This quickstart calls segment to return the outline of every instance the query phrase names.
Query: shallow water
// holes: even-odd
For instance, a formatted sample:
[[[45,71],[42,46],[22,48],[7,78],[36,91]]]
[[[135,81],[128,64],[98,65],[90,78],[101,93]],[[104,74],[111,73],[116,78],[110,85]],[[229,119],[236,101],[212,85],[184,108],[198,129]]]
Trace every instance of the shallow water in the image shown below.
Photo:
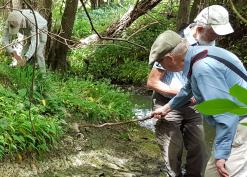
[[[151,96],[133,95],[131,99],[136,105],[136,108],[133,110],[135,114],[136,118],[142,119],[144,117],[150,114],[151,112],[152,103],[151,100]],[[204,121],[204,128],[205,140],[206,148],[209,155],[211,152],[213,141],[215,133],[214,129],[212,126],[208,125],[208,123]],[[156,120],[155,119],[151,119],[143,122],[139,122],[140,126],[145,127],[153,131],[154,133],[155,129],[154,126],[156,122]]]

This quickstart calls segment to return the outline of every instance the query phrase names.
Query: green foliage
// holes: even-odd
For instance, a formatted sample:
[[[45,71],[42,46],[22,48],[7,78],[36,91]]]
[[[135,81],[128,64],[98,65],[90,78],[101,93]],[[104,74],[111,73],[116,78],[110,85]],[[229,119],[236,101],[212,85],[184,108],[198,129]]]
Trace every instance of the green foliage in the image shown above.
[[[234,40],[229,41],[229,47],[227,49],[231,51],[239,57],[241,61],[245,64],[246,67],[247,65],[247,51],[245,50],[247,47],[247,40],[246,38],[242,38],[241,40],[240,38],[236,44],[236,41]],[[246,27],[244,28],[247,28],[247,24],[243,25]]]
[[[35,133],[32,131],[32,127],[31,123],[29,119],[29,113],[28,108],[23,102],[21,98],[10,90],[5,88],[0,85],[0,107],[1,111],[0,116],[0,158],[7,154],[11,155],[17,152],[33,152],[33,151],[41,153],[50,150],[57,142],[62,133],[62,129],[60,125],[60,121],[54,117],[46,117],[39,114],[39,108],[35,106],[32,107],[32,113],[33,111],[32,119],[34,127]]]
[[[51,4],[53,4],[52,11],[52,22],[53,28],[58,29],[60,24],[61,24],[62,14],[65,6],[64,1],[56,0]]]
[[[69,112],[74,113],[80,114],[84,120],[93,121],[103,122],[111,120],[111,121],[122,120],[130,119],[133,115],[132,110],[133,106],[129,99],[129,95],[124,93],[121,89],[114,88],[105,82],[96,82],[92,83],[91,81],[83,81],[79,79],[70,79],[63,83],[60,83],[59,88],[55,94],[55,97],[60,99],[66,108]]]
[[[243,88],[238,85],[235,85],[229,90],[230,94],[243,103],[242,105],[236,103],[230,100],[226,99],[214,99],[203,102],[202,103],[197,105],[196,108],[199,111],[204,114],[209,115],[221,114],[227,112],[239,115],[246,115],[247,113],[247,96],[246,98],[247,93],[247,89]]]
[[[71,65],[71,71],[77,74],[93,77],[95,80],[105,78],[110,80],[114,83],[123,84],[127,83],[128,84],[142,85],[146,83],[146,79],[149,71],[148,61],[149,51],[146,51],[141,48],[128,43],[117,41],[111,42],[105,41],[96,46],[90,46],[85,48],[74,50],[70,55],[69,61]],[[162,14],[167,5],[161,4],[147,14],[141,17],[137,20],[127,29],[122,32],[121,37],[135,43],[143,46],[149,49],[157,36],[166,29],[175,29],[174,19],[166,19]],[[122,13],[127,11],[119,7],[111,6],[113,7],[101,8],[96,10],[90,11],[90,14],[96,27],[100,31],[105,31],[108,26],[116,19],[121,17]],[[84,30],[88,32],[89,27],[82,22],[87,20],[84,13],[79,12],[77,20],[74,31],[76,35],[90,35],[83,32]],[[120,13],[117,9],[121,9]],[[81,32],[85,34],[78,34]],[[100,22],[104,21],[104,23]]]
[[[113,76],[111,77],[117,80],[120,80],[125,83],[135,83],[133,84],[145,83],[147,79],[147,74],[149,71],[149,70],[145,61],[132,60],[127,58],[123,61],[125,62],[119,66],[116,70],[113,70],[114,74],[115,72],[115,77]]]
[[[241,87],[238,85],[234,85],[229,91],[231,95],[235,97],[240,101],[246,105],[247,105],[247,90],[245,88]]]
[[[112,23],[112,22],[117,20],[125,13],[126,9],[122,7],[115,4],[110,5],[112,6],[107,6],[99,8],[94,10],[88,9],[88,11],[92,20],[94,26],[96,30],[100,33],[105,31]],[[75,24],[73,31],[74,31],[73,34],[77,37],[82,38],[88,36],[92,34],[91,27],[90,23],[87,16],[83,9],[84,8],[82,8],[78,10],[77,16]]]
[[[114,121],[129,119],[133,116],[132,109],[134,107],[129,100],[129,95],[118,88],[111,86],[108,81],[96,82],[89,80],[84,80],[77,77],[62,77],[57,74],[49,73],[44,77],[36,70],[31,111],[32,122],[34,126],[35,134],[32,130],[32,126],[30,122],[29,111],[30,102],[29,98],[32,79],[32,67],[28,66],[21,68],[11,68],[6,65],[7,60],[2,60],[0,66],[0,106],[1,110],[0,117],[0,158],[6,155],[13,155],[17,153],[36,152],[40,153],[48,151],[59,141],[64,132],[67,128],[65,123],[71,118],[76,118],[82,121],[97,121],[99,122]]]

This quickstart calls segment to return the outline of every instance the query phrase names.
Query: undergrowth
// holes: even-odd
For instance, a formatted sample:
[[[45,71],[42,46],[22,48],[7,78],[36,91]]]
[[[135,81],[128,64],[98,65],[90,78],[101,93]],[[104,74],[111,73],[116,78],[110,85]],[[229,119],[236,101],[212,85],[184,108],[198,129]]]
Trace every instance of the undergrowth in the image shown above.
[[[130,119],[133,115],[132,110],[133,106],[129,99],[129,95],[118,88],[115,88],[107,82],[93,82],[88,79],[84,80],[76,77],[65,77],[55,73],[49,73],[44,77],[36,70],[33,94],[33,98],[29,99],[30,95],[30,90],[32,78],[32,69],[30,65],[24,68],[11,68],[4,63],[0,63],[0,107],[1,111],[0,116],[0,159],[6,156],[31,152],[36,152],[39,154],[49,151],[57,145],[62,136],[68,128],[68,122],[75,117],[79,120],[94,122],[100,122],[124,120]],[[31,118],[33,125],[31,123],[29,114],[30,100],[32,101],[31,110]]]

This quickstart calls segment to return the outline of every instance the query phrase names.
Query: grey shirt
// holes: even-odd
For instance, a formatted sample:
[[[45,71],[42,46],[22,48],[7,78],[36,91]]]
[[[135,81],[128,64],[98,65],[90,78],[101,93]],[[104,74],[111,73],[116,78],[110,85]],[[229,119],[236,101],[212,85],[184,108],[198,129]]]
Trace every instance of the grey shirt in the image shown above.
[[[20,27],[19,33],[23,34],[26,37],[31,37],[31,42],[29,47],[25,55],[26,58],[29,59],[33,56],[35,52],[36,40],[36,32],[35,19],[33,14],[31,10],[27,9],[23,9],[25,10],[21,10],[21,12],[25,18],[25,20],[21,25],[21,29]],[[40,39],[36,42],[42,42],[42,38],[40,34],[42,29],[47,29],[47,22],[39,13],[35,11],[35,16],[37,20],[38,34],[38,39]],[[5,27],[5,29],[2,40],[3,45],[9,45],[15,36],[12,36],[9,32],[8,24],[6,24]],[[12,53],[14,50],[12,46],[8,46],[7,48],[6,46],[7,52]]]

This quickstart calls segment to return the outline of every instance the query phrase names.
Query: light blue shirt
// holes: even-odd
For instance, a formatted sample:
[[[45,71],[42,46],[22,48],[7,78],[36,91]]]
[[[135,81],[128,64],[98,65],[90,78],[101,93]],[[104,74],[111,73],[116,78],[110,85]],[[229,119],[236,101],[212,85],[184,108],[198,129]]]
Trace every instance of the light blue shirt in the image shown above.
[[[184,74],[183,76],[183,71],[179,72],[171,72],[167,71],[157,62],[155,62],[153,67],[164,71],[165,72],[165,76],[160,80],[167,85],[172,89],[181,89],[183,87],[187,80],[187,78]],[[174,96],[166,95],[163,94],[163,96],[170,98],[171,98]]]
[[[222,98],[229,99],[237,103],[239,103],[236,99],[229,94],[229,88],[237,84],[247,89],[247,83],[238,75],[233,71],[220,62],[210,57],[207,57],[194,63],[191,77],[188,77],[188,81],[185,85],[180,91],[169,103],[172,109],[176,109],[185,104],[191,97],[193,95],[198,103],[208,100],[218,98]],[[215,159],[228,159],[231,149],[232,142],[235,135],[237,126],[239,122],[239,116],[228,113],[205,117],[206,120],[216,128],[216,135],[214,143],[214,153]],[[247,75],[247,72],[240,60],[232,53],[224,49],[218,47],[210,46],[190,46],[186,55],[185,60],[183,72],[186,75],[188,75],[191,59],[194,56],[198,53],[204,50],[208,50],[208,54],[217,56],[222,58],[232,63]]]

